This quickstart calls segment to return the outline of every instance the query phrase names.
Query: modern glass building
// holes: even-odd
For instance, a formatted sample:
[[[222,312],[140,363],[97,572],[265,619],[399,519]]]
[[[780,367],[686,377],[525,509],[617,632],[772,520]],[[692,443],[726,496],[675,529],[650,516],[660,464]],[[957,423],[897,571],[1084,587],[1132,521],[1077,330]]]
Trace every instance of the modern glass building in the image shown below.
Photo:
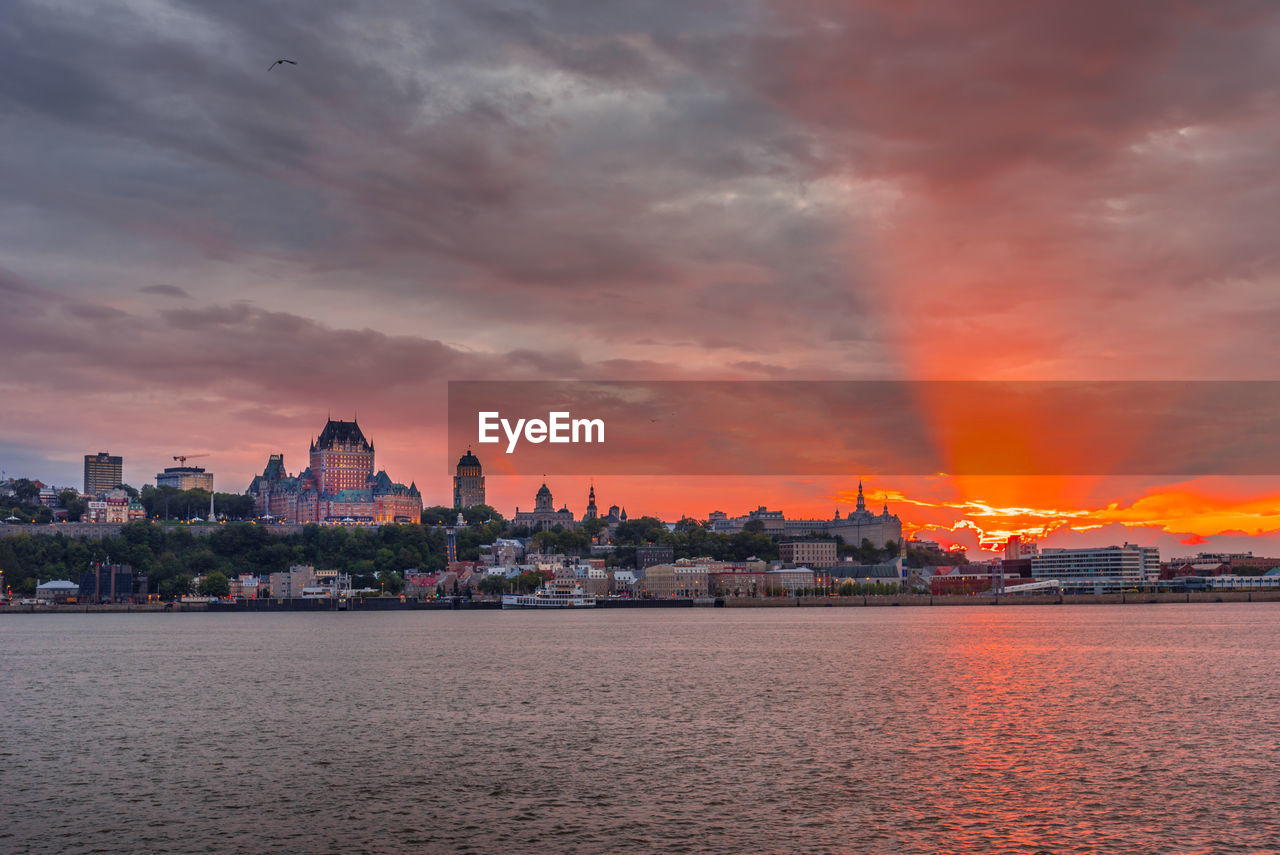
[[[201,489],[209,492],[213,492],[213,474],[199,467],[180,466],[166,468],[163,472],[156,475],[156,487],[169,486],[180,490]]]
[[[1070,593],[1101,593],[1137,589],[1159,577],[1160,565],[1157,547],[1146,547],[1127,543],[1121,546],[1080,549],[1043,548],[1040,554],[1031,556],[1031,573],[1036,579],[1059,579],[1063,591]]]
[[[89,495],[95,496],[103,492],[113,489],[122,483],[122,456],[110,456],[105,450],[96,455],[84,455],[84,492]]]

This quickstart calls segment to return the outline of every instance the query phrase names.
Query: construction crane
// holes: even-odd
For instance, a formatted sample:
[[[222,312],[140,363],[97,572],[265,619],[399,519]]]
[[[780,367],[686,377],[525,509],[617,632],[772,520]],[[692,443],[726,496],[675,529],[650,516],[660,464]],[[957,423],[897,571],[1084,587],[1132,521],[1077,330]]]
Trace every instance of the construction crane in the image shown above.
[[[178,461],[183,465],[185,465],[186,460],[201,457],[209,456],[208,452],[199,454],[187,455],[176,455],[172,456],[173,461]]]

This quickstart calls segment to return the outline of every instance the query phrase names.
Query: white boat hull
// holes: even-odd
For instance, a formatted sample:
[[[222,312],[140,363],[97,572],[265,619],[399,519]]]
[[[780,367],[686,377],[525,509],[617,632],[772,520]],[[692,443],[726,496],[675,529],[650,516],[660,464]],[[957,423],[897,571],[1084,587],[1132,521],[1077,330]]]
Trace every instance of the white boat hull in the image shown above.
[[[594,608],[596,604],[596,598],[589,596],[556,597],[533,595],[503,595],[502,602],[502,609],[569,609]]]

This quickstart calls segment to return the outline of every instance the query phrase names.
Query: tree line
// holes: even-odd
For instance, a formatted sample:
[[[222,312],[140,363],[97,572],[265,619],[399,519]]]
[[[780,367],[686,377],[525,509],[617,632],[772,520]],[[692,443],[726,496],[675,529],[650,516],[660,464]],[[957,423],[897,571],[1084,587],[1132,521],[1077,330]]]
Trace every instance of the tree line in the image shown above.
[[[419,525],[389,525],[374,529],[307,525],[301,532],[282,535],[271,532],[267,527],[245,523],[222,526],[198,536],[185,526],[167,526],[141,521],[123,526],[119,536],[98,538],[20,533],[0,537],[0,570],[15,594],[31,595],[38,583],[63,578],[75,582],[91,562],[102,561],[131,565],[135,573],[147,574],[150,591],[168,597],[188,593],[194,577],[217,573],[229,579],[244,573],[259,575],[285,571],[293,564],[304,564],[351,573],[355,587],[379,587],[386,581],[394,594],[403,570],[413,568],[431,573],[446,567],[444,531]]]
[[[217,574],[228,579],[244,573],[259,575],[284,571],[295,563],[350,573],[356,587],[373,587],[397,594],[402,587],[405,569],[438,572],[447,566],[447,533],[442,525],[386,525],[376,528],[306,525],[299,533],[275,534],[269,527],[245,523],[221,526],[199,536],[186,526],[167,526],[141,521],[125,525],[118,536],[98,538],[24,534],[19,526],[8,529],[0,540],[0,569],[15,592],[30,595],[38,582],[60,579],[76,580],[92,560],[128,564],[148,577],[150,590],[166,597],[187,592],[193,577]],[[710,531],[705,521],[683,519],[671,529],[654,517],[640,517],[617,525],[607,566],[633,568],[636,548],[647,545],[671,546],[674,559],[708,557],[718,561],[777,560],[778,541],[751,524],[742,532],[727,534]],[[461,512],[470,524],[454,529],[458,560],[477,561],[482,548],[500,538],[527,535],[491,508],[482,506]],[[531,537],[530,551],[581,556],[590,554],[589,527],[540,531]],[[902,545],[892,542],[879,549],[866,540],[855,546],[836,539],[838,554],[865,564],[882,563],[898,555]],[[907,545],[906,557],[909,567],[967,563],[965,556]],[[456,523],[458,510],[440,507],[423,511],[434,520]],[[519,589],[534,585],[531,577],[510,586]],[[162,498],[157,490],[147,497],[154,508]],[[208,492],[184,491],[202,493],[207,508]]]

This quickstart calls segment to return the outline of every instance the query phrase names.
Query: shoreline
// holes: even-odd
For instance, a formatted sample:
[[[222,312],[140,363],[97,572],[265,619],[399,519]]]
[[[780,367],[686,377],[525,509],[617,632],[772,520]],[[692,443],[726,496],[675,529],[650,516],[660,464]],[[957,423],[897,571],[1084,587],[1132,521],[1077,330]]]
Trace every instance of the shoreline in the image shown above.
[[[945,595],[911,594],[837,597],[740,598],[645,600],[602,600],[597,609],[668,608],[847,608],[1051,605],[1115,605],[1225,603],[1280,603],[1280,590],[1167,593],[1150,593],[1014,595]],[[371,598],[353,601],[341,609],[335,600],[298,598],[281,600],[260,599],[232,603],[0,605],[0,614],[143,613],[199,613],[446,611],[480,611],[501,610],[498,601],[418,601],[393,598]]]

